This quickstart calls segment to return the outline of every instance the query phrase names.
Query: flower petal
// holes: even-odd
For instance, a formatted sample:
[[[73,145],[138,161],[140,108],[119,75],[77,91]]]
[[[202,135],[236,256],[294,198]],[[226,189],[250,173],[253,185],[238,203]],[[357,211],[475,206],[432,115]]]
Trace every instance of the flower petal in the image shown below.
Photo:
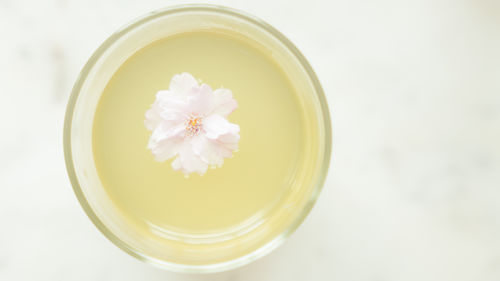
[[[170,83],[170,91],[179,94],[187,95],[191,90],[192,88],[197,87],[198,87],[198,83],[194,77],[190,74],[185,72],[184,73],[178,74],[173,76]]]
[[[206,84],[203,84],[200,86],[192,89],[188,98],[188,105],[186,111],[194,115],[203,116],[210,112],[211,98],[212,100],[213,96],[212,90],[210,86]]]
[[[144,123],[147,128],[152,131],[159,126],[162,122],[166,121],[172,125],[176,125],[182,122],[186,118],[187,114],[183,110],[186,106],[187,102],[175,97],[175,94],[169,91],[159,91],[156,96],[156,100],[151,106],[151,108],[147,111],[145,115],[145,119]]]
[[[222,135],[217,138],[217,142],[222,146],[231,151],[234,151],[238,149],[238,144],[240,137],[240,135],[238,134],[228,133],[229,134]]]
[[[156,97],[155,104],[158,104],[159,108],[163,109],[176,108],[183,107],[187,104],[187,99],[185,95],[174,92],[168,90],[165,90],[157,92]]]
[[[151,150],[154,156],[156,161],[162,162],[167,160],[173,157],[178,154],[180,146],[182,143],[183,139],[181,138],[169,138],[167,139],[162,140],[159,142],[155,142],[151,140],[148,146]]]
[[[171,110],[163,110],[160,114],[161,119],[163,123],[169,124],[172,126],[177,126],[175,125],[183,124],[185,120],[189,117],[189,115],[182,111],[177,109],[173,109]]]
[[[158,108],[157,104],[153,104],[151,108],[147,111],[145,115],[145,119],[144,123],[147,129],[151,131],[152,131],[161,123],[162,119],[160,115],[160,111]]]
[[[216,141],[208,139],[205,135],[200,135],[192,139],[192,144],[194,153],[200,157],[204,161],[210,165],[216,165],[220,167],[224,161],[224,155],[228,154],[223,152],[226,152],[221,150]]]
[[[198,174],[202,175],[206,172],[208,168],[208,164],[202,160],[199,156],[194,153],[192,146],[190,142],[183,142],[180,148],[178,157],[172,162],[172,167],[176,170],[180,170],[187,175],[193,172],[197,172]]]
[[[221,88],[213,91],[213,97],[211,102],[211,106],[212,110],[211,110],[210,114],[217,114],[226,117],[238,107],[236,100],[232,96],[232,92],[228,89]]]
[[[230,123],[229,121],[220,115],[213,114],[203,119],[203,127],[207,137],[211,139],[215,139],[222,135],[229,134],[235,134],[239,133],[240,129],[238,125]]]
[[[164,122],[154,129],[154,130],[150,138],[153,142],[157,142],[158,143],[166,139],[173,138],[177,137],[178,138],[184,137],[185,130],[185,126],[183,124],[179,124],[174,126],[170,126],[170,124]]]

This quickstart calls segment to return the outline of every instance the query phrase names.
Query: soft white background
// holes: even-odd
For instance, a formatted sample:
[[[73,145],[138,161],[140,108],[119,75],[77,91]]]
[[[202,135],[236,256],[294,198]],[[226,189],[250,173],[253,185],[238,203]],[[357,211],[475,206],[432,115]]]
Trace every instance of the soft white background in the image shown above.
[[[500,281],[500,0],[437,0],[403,1],[398,0],[216,1],[209,2],[242,9],[264,19],[282,31],[301,49],[317,72],[329,100],[333,121],[333,159],[328,180],[316,206],[303,224],[287,243],[266,257],[240,269],[212,275],[185,275],[166,272],[135,260],[114,246],[91,224],[76,200],[65,172],[62,148],[62,130],[65,105],[78,72],[95,49],[115,30],[136,17],[152,10],[184,1],[77,0],[38,1],[0,0],[0,280],[104,280],[173,280],[206,281],[210,280],[247,281],[253,280],[430,281]]]

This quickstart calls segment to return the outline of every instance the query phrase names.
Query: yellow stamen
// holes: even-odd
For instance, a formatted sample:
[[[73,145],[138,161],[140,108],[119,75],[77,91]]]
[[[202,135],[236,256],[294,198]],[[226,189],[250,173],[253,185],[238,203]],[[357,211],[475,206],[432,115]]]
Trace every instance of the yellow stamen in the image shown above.
[[[197,116],[191,115],[186,121],[186,135],[189,136],[194,136],[198,135],[202,128],[202,118]]]

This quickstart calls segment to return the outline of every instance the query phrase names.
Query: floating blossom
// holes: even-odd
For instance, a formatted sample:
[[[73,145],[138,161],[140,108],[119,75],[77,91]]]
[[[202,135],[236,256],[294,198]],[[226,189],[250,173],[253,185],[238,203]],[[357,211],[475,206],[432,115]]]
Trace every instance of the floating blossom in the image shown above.
[[[233,99],[231,90],[222,88],[212,91],[211,87],[206,84],[199,84],[191,74],[187,73],[174,75],[170,83],[169,89],[157,92],[155,101],[145,115],[145,127],[152,132],[148,146],[157,161],[162,162],[173,158],[172,167],[176,170],[180,170],[186,175],[195,172],[202,175],[206,172],[209,166],[221,167],[225,158],[231,157],[233,153],[238,147],[240,129],[238,125],[230,123],[227,119],[228,115],[237,108],[237,102]]]

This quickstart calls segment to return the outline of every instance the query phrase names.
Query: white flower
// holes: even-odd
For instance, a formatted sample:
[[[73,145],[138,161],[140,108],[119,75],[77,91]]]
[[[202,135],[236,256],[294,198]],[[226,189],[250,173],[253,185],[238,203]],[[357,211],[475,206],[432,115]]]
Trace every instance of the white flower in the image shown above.
[[[199,84],[193,76],[188,73],[174,75],[171,81],[169,90],[162,90],[157,93],[155,101],[145,115],[145,127],[152,132],[148,146],[157,161],[162,162],[175,157],[171,166],[176,170],[181,170],[186,176],[193,172],[203,175],[209,166],[221,166],[226,158],[231,157],[233,152],[238,148],[240,127],[231,123],[225,118],[237,108],[237,102],[233,99],[231,90],[221,88],[214,91],[206,84]]]

